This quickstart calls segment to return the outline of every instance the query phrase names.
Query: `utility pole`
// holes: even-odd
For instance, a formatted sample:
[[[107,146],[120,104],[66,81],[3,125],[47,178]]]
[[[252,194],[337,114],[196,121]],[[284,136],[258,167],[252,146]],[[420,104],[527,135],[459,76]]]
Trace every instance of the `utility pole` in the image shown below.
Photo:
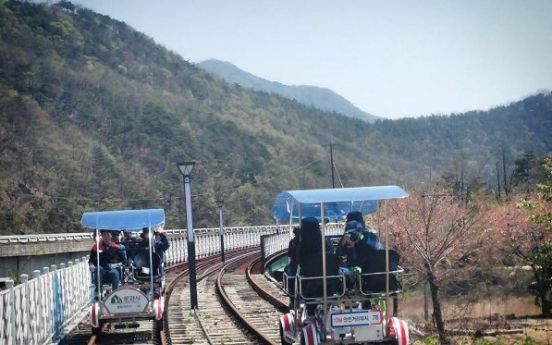
[[[331,141],[329,145],[330,149],[330,158],[331,172],[332,184],[332,188],[336,189],[335,188],[335,174],[333,174],[337,171],[335,168],[333,158],[333,150],[334,146],[339,146],[335,144],[332,144]],[[343,185],[340,179],[341,186],[343,189]],[[322,146],[326,146],[328,145],[324,145]]]
[[[334,169],[333,156],[333,147],[331,141],[330,144],[330,149],[331,167],[332,184],[332,188],[336,189],[335,188]]]

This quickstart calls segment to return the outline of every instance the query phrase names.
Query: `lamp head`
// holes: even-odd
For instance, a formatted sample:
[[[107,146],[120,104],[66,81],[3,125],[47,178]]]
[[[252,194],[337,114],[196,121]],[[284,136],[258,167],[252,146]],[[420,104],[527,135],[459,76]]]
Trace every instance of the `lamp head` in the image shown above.
[[[195,165],[195,163],[194,161],[191,161],[187,162],[177,163],[177,165],[179,169],[184,176],[189,176],[192,172],[193,169]]]

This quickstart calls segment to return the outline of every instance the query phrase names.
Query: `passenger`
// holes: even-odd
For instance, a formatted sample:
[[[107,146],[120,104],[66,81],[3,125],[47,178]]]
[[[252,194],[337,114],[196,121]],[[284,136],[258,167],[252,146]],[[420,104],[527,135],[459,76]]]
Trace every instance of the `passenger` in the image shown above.
[[[340,255],[346,257],[346,262],[345,267],[340,270],[347,276],[346,284],[348,289],[353,289],[355,286],[355,282],[358,277],[354,274],[361,272],[361,268],[366,260],[369,260],[372,255],[373,258],[373,252],[377,249],[374,244],[368,241],[369,236],[364,228],[362,223],[358,221],[352,220],[346,224],[346,231],[342,238],[338,251]],[[378,242],[380,246],[382,244]]]
[[[123,234],[124,238],[123,236],[122,243],[124,244],[126,251],[127,256],[127,260],[126,265],[129,266],[132,264],[132,258],[134,257],[136,248],[138,244],[138,243],[137,239],[132,236],[132,232],[130,231],[124,231]]]
[[[355,245],[359,240],[357,233],[355,231],[351,232],[347,232],[343,235],[341,240],[339,244],[339,255],[345,257],[345,261],[346,267],[351,268],[355,266],[357,262],[355,247]]]
[[[96,282],[96,291],[99,292],[103,281],[106,276],[111,282],[113,290],[117,289],[119,285],[121,276],[120,275],[119,267],[121,266],[122,255],[121,250],[119,245],[112,241],[112,235],[110,231],[106,230],[100,230],[101,239],[99,244],[94,244],[91,250],[89,261],[90,270],[93,271]],[[97,281],[97,275],[96,266],[99,270],[100,282]],[[99,263],[98,260],[98,252],[99,254]]]
[[[300,227],[293,227],[294,238],[289,241],[287,254],[290,260],[288,264],[284,267],[284,271],[287,276],[294,276],[297,274],[298,260],[297,255],[299,246],[301,240]],[[295,284],[295,278],[287,280],[288,292],[290,299],[290,308],[292,307],[294,302]]]
[[[375,234],[370,231],[365,221],[361,212],[359,211],[351,211],[346,215],[347,222],[346,231],[355,228],[361,232],[361,239],[376,249],[379,250],[384,248]],[[357,223],[351,223],[351,221],[355,221],[361,224],[363,226],[359,227]]]
[[[166,250],[170,247],[170,243],[167,235],[163,232],[163,228],[159,225],[153,233],[155,237],[152,239],[153,245],[153,252],[158,254],[160,258],[161,267],[160,268],[160,274],[163,276],[165,272],[164,269],[164,254]],[[149,240],[148,238],[149,228],[146,227],[142,229],[141,235],[142,240],[138,242],[133,252],[133,256],[136,256],[140,251],[145,250],[149,250]]]
[[[127,252],[126,247],[122,242],[120,236],[121,236],[121,232],[119,231],[113,231],[112,234],[112,241],[119,245],[121,253],[121,262],[126,265],[127,263]]]
[[[348,222],[353,224],[349,228],[349,230],[355,228],[359,234],[361,242],[362,241],[374,249],[379,250],[384,249],[376,234],[370,231],[364,222],[354,224],[356,223]]]
[[[346,263],[346,267],[351,268],[357,266],[357,257],[355,249],[355,245],[360,239],[358,232],[359,232],[358,228],[362,229],[362,224],[359,222],[354,220],[348,222],[345,228],[345,232],[342,237],[337,251],[339,256],[345,257]]]
[[[293,227],[294,238],[289,241],[288,249],[287,254],[290,259],[289,263],[285,266],[284,270],[288,275],[293,276],[297,273],[298,259],[297,254],[301,239],[300,227]]]
[[[163,277],[165,273],[164,268],[164,253],[169,249],[170,245],[169,239],[165,233],[164,234],[163,228],[162,226],[158,226],[156,230],[156,232],[154,232],[155,238],[155,246],[154,244],[155,252],[160,256],[161,262],[161,274]]]
[[[123,231],[124,238],[122,239],[126,242],[135,241],[134,237],[132,236],[132,232],[130,231]]]
[[[346,216],[346,223],[348,223],[352,221],[356,221],[363,224],[362,225],[364,228],[365,226],[365,221],[361,212],[359,211],[350,211]]]
[[[317,219],[313,217],[309,217],[301,219],[301,239],[298,254],[298,263],[301,270],[300,272],[302,276],[311,277],[320,276],[322,271],[322,236],[319,223]],[[312,297],[316,295],[320,287],[320,282],[315,281],[311,281],[306,284],[304,293],[306,297]],[[308,303],[306,305],[307,317],[313,319],[316,307],[316,304]]]

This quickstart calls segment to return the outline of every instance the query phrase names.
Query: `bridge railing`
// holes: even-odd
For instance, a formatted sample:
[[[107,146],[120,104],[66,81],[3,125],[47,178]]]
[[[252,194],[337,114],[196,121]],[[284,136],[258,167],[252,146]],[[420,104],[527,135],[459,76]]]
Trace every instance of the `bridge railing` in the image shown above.
[[[279,252],[287,250],[292,236],[289,231],[287,226],[275,233],[267,234],[263,234],[261,237],[261,253],[262,257],[263,267],[267,259],[273,255]],[[334,236],[341,235],[344,229],[343,224],[339,223],[327,223],[326,226],[326,236]]]
[[[59,270],[54,264],[51,268],[45,267],[42,272],[38,270],[34,271],[30,280],[27,274],[20,275],[21,284],[14,286],[14,281],[8,280],[6,284],[6,289],[0,292],[0,345],[15,345],[24,344],[35,345],[56,342],[60,340],[63,335],[63,328],[77,318],[80,313],[88,304],[90,300],[90,275],[86,257],[81,261],[69,262],[67,267],[61,263]]]
[[[250,247],[259,246],[259,236],[278,232],[278,226],[270,226],[252,226],[224,228],[224,250],[228,251]],[[201,258],[221,254],[222,250],[220,238],[220,232],[219,228],[194,229],[194,237],[196,248],[196,258]],[[171,245],[168,250],[164,253],[164,261],[167,265],[171,265],[184,262],[188,260],[187,245],[187,230],[176,229],[174,230],[166,230],[165,233],[169,236]]]

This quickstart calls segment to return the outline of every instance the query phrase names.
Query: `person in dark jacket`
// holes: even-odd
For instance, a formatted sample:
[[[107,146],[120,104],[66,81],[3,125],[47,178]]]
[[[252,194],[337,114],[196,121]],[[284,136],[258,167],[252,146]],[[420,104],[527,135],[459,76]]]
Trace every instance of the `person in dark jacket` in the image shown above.
[[[130,266],[135,253],[134,252],[139,244],[137,244],[141,241],[132,236],[132,232],[130,231],[124,231],[123,234],[122,244],[125,246],[127,257],[127,261],[125,264],[128,266]]]
[[[345,257],[346,263],[346,267],[342,268],[341,272],[345,273],[347,277],[346,282],[347,289],[353,289],[355,285],[355,279],[359,278],[355,274],[355,272],[362,272],[361,268],[367,260],[374,257],[374,250],[383,248],[380,243],[372,241],[373,237],[375,236],[365,229],[363,223],[355,220],[352,220],[347,223],[345,228],[346,230],[339,244],[338,251],[340,256]],[[377,246],[378,244],[381,248]]]
[[[288,275],[292,276],[296,274],[297,270],[298,262],[297,254],[301,239],[300,228],[298,227],[293,227],[294,238],[289,241],[287,255],[290,259],[289,263],[286,266],[285,271]]]
[[[293,229],[294,237],[289,242],[287,254],[290,259],[289,263],[285,266],[284,271],[286,275],[291,277],[297,275],[298,259],[298,250],[300,243],[301,239],[300,228],[295,226]],[[295,277],[293,278],[289,278],[287,282],[288,292],[290,299],[290,306],[293,306],[295,293]]]
[[[346,259],[346,265],[349,269],[355,266],[358,266],[357,259],[357,254],[355,249],[355,245],[361,240],[360,233],[363,227],[361,223],[357,221],[353,220],[347,223],[345,228],[345,232],[342,237],[339,246],[338,251],[340,256],[344,256]]]
[[[126,247],[123,243],[121,239],[121,232],[119,231],[113,231],[112,234],[112,241],[117,244],[119,245],[121,253],[121,261],[125,266],[127,262],[127,254]]]
[[[120,270],[122,259],[123,258],[120,246],[116,243],[112,241],[112,233],[107,230],[101,230],[100,233],[101,238],[99,242],[93,245],[90,254],[89,263],[90,269],[96,279],[96,290],[99,291],[103,280],[107,277],[111,282],[113,290],[117,289],[119,285],[121,277]],[[97,268],[99,270],[100,282],[97,281]],[[98,255],[99,257],[99,263],[98,260]]]
[[[162,227],[158,226],[153,233],[154,238],[151,239],[153,246],[153,252],[159,254],[161,265],[161,275],[164,275],[164,254],[166,250],[170,247],[170,243],[168,237],[164,232]],[[150,240],[148,237],[149,232],[149,228],[144,227],[141,234],[142,240],[137,243],[133,251],[133,255],[136,256],[140,252],[144,250],[149,250],[149,246]]]
[[[345,232],[340,243],[339,254],[346,257],[347,263],[347,267],[352,268],[350,267],[360,266],[361,262],[369,258],[370,249],[377,250],[385,249],[379,241],[376,235],[367,230],[361,222],[354,220],[347,222],[345,229]]]
[[[322,236],[318,220],[314,217],[306,217],[301,220],[301,240],[298,253],[298,263],[300,267],[300,275],[307,277],[322,276]],[[305,297],[314,296],[320,287],[320,283],[316,281],[311,281],[306,285],[305,292]],[[308,317],[313,317],[316,308],[316,304],[307,304],[306,307]]]

